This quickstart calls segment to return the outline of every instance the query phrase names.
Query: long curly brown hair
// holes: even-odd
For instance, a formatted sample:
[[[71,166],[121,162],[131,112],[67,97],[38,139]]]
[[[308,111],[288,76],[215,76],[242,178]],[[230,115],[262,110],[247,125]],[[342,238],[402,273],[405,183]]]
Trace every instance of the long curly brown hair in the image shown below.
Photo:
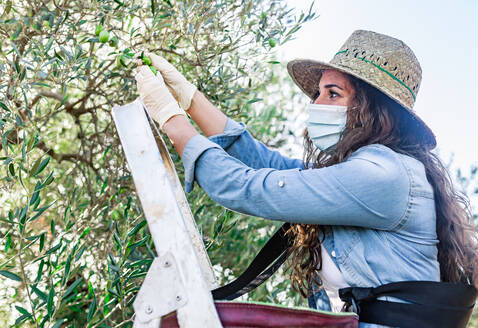
[[[305,129],[304,134],[304,167],[320,168],[343,162],[355,151],[361,147],[376,143],[385,145],[396,152],[410,156],[422,162],[425,166],[427,178],[433,188],[436,207],[436,230],[439,241],[438,248],[438,257],[442,281],[471,283],[478,288],[478,250],[477,229],[473,222],[469,201],[466,196],[455,189],[448,171],[439,158],[425,142],[425,136],[421,133],[416,121],[409,115],[393,100],[375,88],[355,77],[347,75],[356,92],[347,112],[346,126],[335,149],[331,153],[319,152],[310,139]],[[294,288],[306,297],[313,281],[317,284],[315,273],[322,268],[321,246],[324,236],[322,227],[318,225],[302,224],[292,224],[287,233],[293,242],[289,255],[288,266],[291,270],[291,281]]]

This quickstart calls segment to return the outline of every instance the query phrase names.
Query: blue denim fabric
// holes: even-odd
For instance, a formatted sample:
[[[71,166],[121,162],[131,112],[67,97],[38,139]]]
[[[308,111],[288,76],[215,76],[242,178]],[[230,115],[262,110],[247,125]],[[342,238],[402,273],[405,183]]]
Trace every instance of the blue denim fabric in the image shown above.
[[[228,119],[225,130],[222,134],[206,138],[198,134],[188,142],[183,153],[183,164],[185,168],[185,190],[191,192],[195,180],[213,200],[232,210],[273,220],[322,225],[325,231],[325,239],[322,245],[329,253],[350,286],[371,287],[396,281],[415,280],[439,281],[440,275],[437,257],[436,213],[432,187],[427,180],[423,164],[418,160],[396,152],[381,144],[368,145],[356,150],[346,161],[329,167],[314,169],[305,169],[301,160],[288,158],[270,149],[250,135],[244,124]],[[321,310],[330,310],[330,305],[325,293],[314,288],[314,292],[309,299],[309,305]],[[381,326],[361,323],[360,328]]]

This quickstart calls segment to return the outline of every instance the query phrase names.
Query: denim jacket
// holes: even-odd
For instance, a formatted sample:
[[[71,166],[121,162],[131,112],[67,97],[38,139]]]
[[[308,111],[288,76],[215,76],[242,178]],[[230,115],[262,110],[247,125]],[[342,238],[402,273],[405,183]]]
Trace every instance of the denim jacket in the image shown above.
[[[322,247],[326,249],[350,286],[371,287],[396,281],[417,280],[440,281],[440,274],[437,253],[436,216],[433,190],[426,177],[424,165],[418,160],[396,152],[381,144],[366,145],[357,150],[344,162],[323,168],[304,169],[302,160],[288,158],[269,148],[251,136],[243,123],[238,123],[228,118],[224,133],[207,138],[199,134],[189,140],[183,152],[183,163],[185,170],[185,190],[191,192],[195,180],[215,202],[235,211],[268,219],[297,223],[317,224],[324,227],[325,237]],[[308,299],[310,307],[330,311],[330,303],[324,291],[313,285],[312,294]],[[361,323],[360,327],[381,327],[377,325]]]

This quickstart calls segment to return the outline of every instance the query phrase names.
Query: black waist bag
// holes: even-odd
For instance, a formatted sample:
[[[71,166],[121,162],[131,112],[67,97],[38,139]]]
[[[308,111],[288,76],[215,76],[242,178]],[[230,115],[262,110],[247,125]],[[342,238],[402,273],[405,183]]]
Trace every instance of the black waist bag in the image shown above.
[[[371,323],[405,328],[414,327],[430,328],[442,327],[465,328],[472,313],[475,301],[478,295],[478,290],[470,284],[426,281],[404,281],[386,284],[371,288],[359,287],[347,287],[339,290],[339,296],[345,303],[348,309],[358,314],[360,322]],[[266,244],[243,273],[237,279],[226,285],[212,291],[214,300],[232,300],[254,289],[270,277],[286,260],[290,243],[284,233],[290,228],[290,223],[285,223]],[[380,300],[376,299],[385,296],[395,297],[410,303],[406,303]]]
[[[475,300],[478,296],[478,292],[472,285],[460,283],[454,283],[427,281],[404,281],[381,285],[374,288],[348,287],[339,290],[339,296],[351,309],[359,315],[359,321],[404,328],[413,327],[466,327],[473,310]],[[392,296],[411,303],[402,303],[390,301],[376,300],[383,296]]]

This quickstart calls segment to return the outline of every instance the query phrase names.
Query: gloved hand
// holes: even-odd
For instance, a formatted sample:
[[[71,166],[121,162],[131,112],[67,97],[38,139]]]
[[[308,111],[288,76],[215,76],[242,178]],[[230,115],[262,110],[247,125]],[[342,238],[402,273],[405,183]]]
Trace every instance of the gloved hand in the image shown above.
[[[137,74],[135,76],[137,83],[138,92],[151,117],[158,122],[161,130],[162,130],[165,122],[175,115],[186,115],[185,111],[180,107],[166,86],[163,79],[160,74],[155,76],[148,66],[139,66]]]
[[[145,52],[145,55],[151,58],[152,65],[161,73],[167,86],[170,90],[175,99],[176,99],[182,108],[187,111],[189,109],[194,94],[197,89],[197,87],[189,82],[175,67],[162,57],[150,52]]]

